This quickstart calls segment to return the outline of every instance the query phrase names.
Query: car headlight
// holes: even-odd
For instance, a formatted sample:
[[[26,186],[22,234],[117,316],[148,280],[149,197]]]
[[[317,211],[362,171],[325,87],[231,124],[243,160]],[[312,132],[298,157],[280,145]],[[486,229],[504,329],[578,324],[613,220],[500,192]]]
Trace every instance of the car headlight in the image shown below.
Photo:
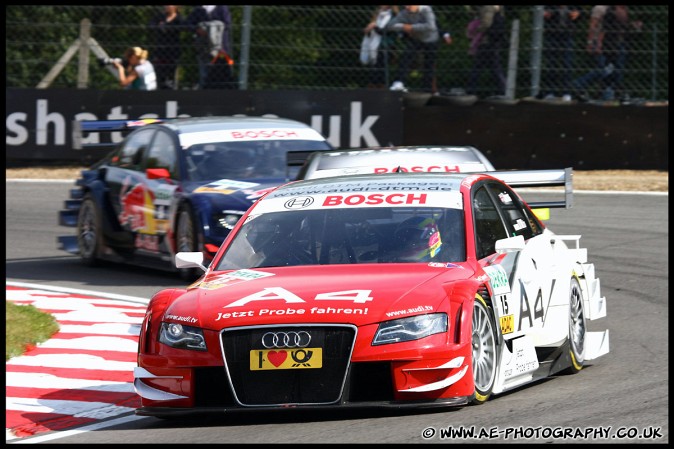
[[[226,210],[219,213],[214,214],[213,220],[217,225],[219,227],[230,230],[233,229],[236,224],[243,214],[243,212],[239,211],[230,211]]]
[[[380,324],[373,340],[372,345],[378,345],[409,341],[420,339],[431,335],[448,331],[448,319],[446,313],[434,313],[432,314],[418,315],[410,317],[388,321]]]
[[[170,323],[162,322],[161,325],[159,337],[160,342],[174,348],[194,350],[202,351],[206,351],[207,349],[202,329],[190,326],[186,326],[176,323]]]

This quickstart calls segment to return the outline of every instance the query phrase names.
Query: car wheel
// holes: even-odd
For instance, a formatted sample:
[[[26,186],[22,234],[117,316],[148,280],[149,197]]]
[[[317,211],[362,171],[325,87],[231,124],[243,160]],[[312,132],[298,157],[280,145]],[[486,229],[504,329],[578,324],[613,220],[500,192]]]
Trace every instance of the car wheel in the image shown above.
[[[565,372],[574,374],[580,371],[584,367],[585,353],[585,335],[587,331],[586,322],[583,306],[583,299],[580,284],[577,278],[573,277],[571,280],[571,284],[569,292],[569,348],[571,365]]]
[[[184,205],[179,209],[176,227],[176,252],[191,252],[198,251],[198,246],[199,238],[192,210],[190,206]],[[186,269],[179,269],[180,278],[186,281],[193,281],[198,277],[198,273],[196,269],[192,268]]]
[[[486,402],[489,398],[493,389],[495,381],[497,368],[497,344],[496,333],[492,318],[491,310],[482,297],[476,294],[473,308],[472,329],[472,367],[475,390],[471,403],[476,405]]]
[[[102,246],[102,232],[101,217],[97,206],[92,196],[87,193],[83,199],[79,209],[77,225],[77,235],[79,255],[83,263],[88,266],[94,266],[98,264],[100,251]]]

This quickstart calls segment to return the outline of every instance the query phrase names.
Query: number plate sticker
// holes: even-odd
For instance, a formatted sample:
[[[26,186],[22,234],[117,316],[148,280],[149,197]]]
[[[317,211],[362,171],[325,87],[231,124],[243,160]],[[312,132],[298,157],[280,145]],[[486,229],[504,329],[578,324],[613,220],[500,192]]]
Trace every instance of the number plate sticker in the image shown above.
[[[288,369],[301,369],[322,368],[322,348],[302,348],[300,349],[280,349],[260,350],[256,349],[250,351],[250,371],[265,370]]]
[[[502,334],[506,334],[514,332],[514,315],[508,315],[500,317],[500,325]]]

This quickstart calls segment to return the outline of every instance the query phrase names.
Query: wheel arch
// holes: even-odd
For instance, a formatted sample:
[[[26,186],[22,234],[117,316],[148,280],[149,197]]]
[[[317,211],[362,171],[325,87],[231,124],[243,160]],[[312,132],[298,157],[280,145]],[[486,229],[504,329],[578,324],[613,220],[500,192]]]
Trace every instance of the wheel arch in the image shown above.
[[[119,231],[122,229],[116,217],[116,213],[112,204],[106,194],[108,189],[103,181],[99,179],[97,179],[81,186],[83,199],[88,195],[92,197],[101,217],[101,221],[104,234],[109,234],[113,232]]]
[[[203,219],[199,215],[199,210],[193,203],[189,197],[182,197],[175,206],[175,211],[171,219],[171,225],[169,229],[169,237],[171,244],[172,257],[174,257],[177,252],[178,245],[177,240],[177,229],[181,211],[185,208],[191,209],[192,219],[196,221],[193,224],[196,229],[202,229],[202,233],[198,233],[199,245],[201,248],[203,245]]]
[[[451,298],[451,309],[455,316],[449,318],[453,321],[449,324],[455,327],[454,336],[456,342],[461,342],[470,341],[472,330],[472,319],[474,302],[477,296],[481,297],[487,305],[491,320],[496,330],[497,345],[500,347],[503,343],[503,337],[499,326],[496,320],[496,316],[493,301],[493,297],[486,283],[480,283],[473,281],[462,281],[454,284],[452,289],[448,296]]]
[[[178,212],[181,207],[189,206],[192,210],[193,217],[196,227],[200,231],[201,239],[205,236],[209,235],[209,226],[210,218],[213,213],[214,208],[212,202],[202,194],[191,194],[181,198],[176,209],[175,223],[177,226],[178,216]]]

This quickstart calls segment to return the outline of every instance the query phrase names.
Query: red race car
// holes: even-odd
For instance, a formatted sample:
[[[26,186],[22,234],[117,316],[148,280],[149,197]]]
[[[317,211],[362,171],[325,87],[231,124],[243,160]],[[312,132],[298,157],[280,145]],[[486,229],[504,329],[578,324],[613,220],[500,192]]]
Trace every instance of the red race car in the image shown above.
[[[473,146],[431,145],[427,146],[401,146],[375,147],[310,153],[298,174],[297,179],[311,179],[334,176],[373,173],[408,172],[442,172],[449,173],[495,171],[494,167],[482,152]]]
[[[142,327],[134,385],[143,402],[136,414],[166,417],[197,412],[223,412],[236,409],[355,407],[441,407],[483,403],[495,395],[560,372],[574,373],[609,350],[608,330],[590,331],[587,323],[606,316],[606,302],[586,250],[579,246],[580,235],[556,235],[537,218],[530,207],[569,207],[572,193],[571,169],[480,173],[400,173],[342,176],[290,182],[266,194],[251,207],[228,236],[207,269],[199,251],[176,255],[177,268],[201,267],[206,273],[188,288],[161,290],[150,300]],[[565,186],[563,200],[526,203],[511,186],[556,186]]]

